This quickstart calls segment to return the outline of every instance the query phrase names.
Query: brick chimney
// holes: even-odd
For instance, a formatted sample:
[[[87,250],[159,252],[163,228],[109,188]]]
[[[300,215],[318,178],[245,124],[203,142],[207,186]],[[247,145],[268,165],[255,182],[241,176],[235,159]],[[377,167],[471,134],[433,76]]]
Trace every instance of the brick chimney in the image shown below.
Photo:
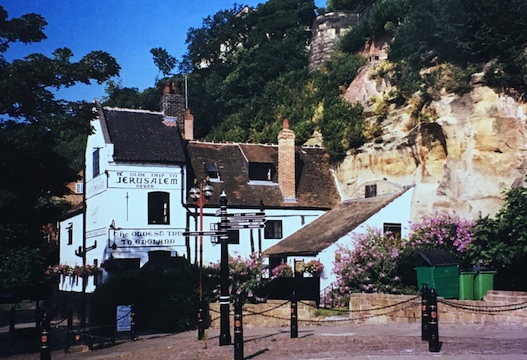
[[[167,82],[164,87],[163,94],[160,105],[161,111],[163,113],[166,122],[176,122],[184,138],[185,125],[184,123],[185,113],[185,101],[184,97],[181,93],[179,85],[173,82],[171,83]]]
[[[187,108],[185,112],[184,121],[184,134],[182,134],[182,135],[185,140],[194,140],[193,135],[193,131],[194,117],[191,113],[190,108]]]
[[[295,134],[289,127],[288,119],[283,119],[283,128],[278,135],[278,181],[282,194],[284,202],[296,202],[296,194],[295,190],[296,186],[295,161]]]

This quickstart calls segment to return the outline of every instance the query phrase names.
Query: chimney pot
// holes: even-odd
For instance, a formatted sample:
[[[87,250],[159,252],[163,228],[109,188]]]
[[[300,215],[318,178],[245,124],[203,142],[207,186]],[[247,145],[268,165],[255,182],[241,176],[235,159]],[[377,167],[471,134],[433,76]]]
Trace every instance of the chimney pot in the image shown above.
[[[283,129],[289,129],[289,123],[287,118],[284,118],[283,121]]]
[[[163,95],[169,94],[170,92],[170,84],[167,82],[166,81],[163,91]]]

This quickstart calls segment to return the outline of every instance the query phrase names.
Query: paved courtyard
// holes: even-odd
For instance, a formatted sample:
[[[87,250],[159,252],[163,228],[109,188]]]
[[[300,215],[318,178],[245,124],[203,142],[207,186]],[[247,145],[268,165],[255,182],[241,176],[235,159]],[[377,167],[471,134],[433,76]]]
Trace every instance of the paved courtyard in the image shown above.
[[[289,327],[264,328],[260,327],[244,327],[244,358],[260,360],[275,359],[375,359],[379,360],[396,359],[406,359],[410,360],[429,359],[498,360],[527,359],[527,327],[519,325],[439,325],[439,338],[442,344],[440,352],[429,352],[428,342],[421,340],[421,327],[415,324],[361,325],[340,322],[321,325],[307,325],[299,324],[299,337],[291,339]],[[82,347],[72,348],[67,354],[59,346],[60,339],[55,339],[54,348],[50,359],[101,359],[113,359],[117,360],[134,359],[160,360],[171,359],[234,359],[234,346],[219,346],[218,329],[209,329],[206,334],[207,340],[197,341],[197,331],[174,334],[140,335],[137,341],[122,340],[112,345],[89,351]],[[13,360],[40,359],[39,343],[19,339],[12,348],[4,333],[0,337],[0,357]]]

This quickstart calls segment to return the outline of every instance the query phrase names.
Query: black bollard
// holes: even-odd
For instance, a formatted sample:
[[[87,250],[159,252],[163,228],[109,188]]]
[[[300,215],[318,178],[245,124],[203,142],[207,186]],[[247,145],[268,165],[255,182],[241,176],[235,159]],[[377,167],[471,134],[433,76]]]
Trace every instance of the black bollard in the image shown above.
[[[438,329],[438,317],[437,298],[437,294],[435,288],[430,288],[430,302],[429,307],[430,311],[429,334],[429,352],[440,352],[440,347]]]
[[[290,319],[291,327],[291,338],[298,338],[298,304],[297,302],[295,290],[294,289],[292,293],[291,304],[291,321]]]
[[[205,338],[204,313],[204,303],[201,299],[199,303],[198,314],[198,340],[202,340]]]
[[[244,360],[244,351],[243,330],[243,324],[242,315],[243,305],[239,293],[236,297],[234,307],[234,360]]]
[[[429,341],[429,324],[430,320],[429,307],[430,289],[428,287],[427,283],[423,283],[421,291],[421,308],[422,338],[423,341]]]
[[[68,333],[73,331],[73,313],[72,309],[69,309],[67,315],[67,329]]]
[[[15,329],[16,317],[16,310],[15,306],[12,306],[10,310],[10,322],[9,331],[12,336],[13,334]]]
[[[49,344],[49,340],[50,322],[48,318],[46,313],[44,313],[42,318],[41,327],[41,351],[40,360],[51,360],[51,356]]]

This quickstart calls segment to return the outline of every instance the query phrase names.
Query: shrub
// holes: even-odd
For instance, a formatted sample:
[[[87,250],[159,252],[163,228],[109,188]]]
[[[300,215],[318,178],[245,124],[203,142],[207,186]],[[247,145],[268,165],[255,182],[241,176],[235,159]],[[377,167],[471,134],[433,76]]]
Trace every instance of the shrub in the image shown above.
[[[256,253],[251,255],[248,259],[243,258],[239,255],[235,257],[229,256],[228,260],[229,266],[229,292],[231,295],[240,294],[250,301],[256,300],[254,293],[264,285],[265,281],[263,277],[265,269],[261,255]],[[210,276],[217,289],[219,289],[220,283],[219,279],[221,262],[217,262],[210,267],[209,270]],[[217,299],[219,295],[219,290],[214,291]]]
[[[389,233],[383,234],[379,228],[368,227],[365,233],[352,233],[352,246],[339,246],[340,259],[334,262],[333,272],[338,275],[335,286],[337,294],[337,301],[340,307],[344,305],[349,301],[349,294],[354,292],[379,293],[404,293],[400,276],[397,273],[397,260],[405,245],[403,241]]]
[[[412,248],[441,249],[453,252],[460,260],[464,258],[463,255],[473,240],[473,229],[475,222],[469,219],[464,219],[454,213],[436,212],[435,214],[422,216],[421,220],[410,224],[410,229],[409,244]]]

